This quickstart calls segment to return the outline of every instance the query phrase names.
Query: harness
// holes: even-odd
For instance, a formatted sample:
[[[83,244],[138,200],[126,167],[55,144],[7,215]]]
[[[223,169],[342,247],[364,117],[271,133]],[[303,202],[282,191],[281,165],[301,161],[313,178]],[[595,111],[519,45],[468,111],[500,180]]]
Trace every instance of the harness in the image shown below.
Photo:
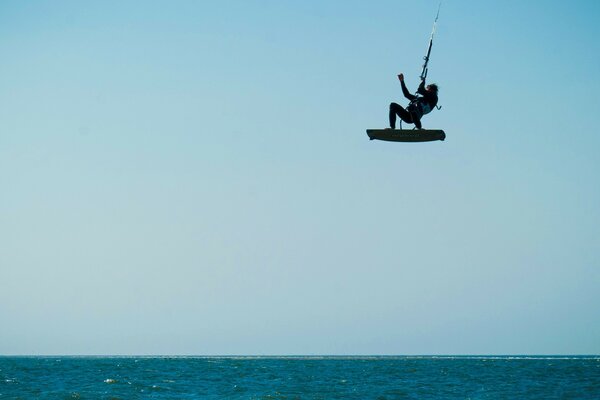
[[[417,119],[419,120],[425,115],[431,112],[432,108],[426,100],[422,97],[418,97],[410,102],[407,108],[413,119],[413,120]]]

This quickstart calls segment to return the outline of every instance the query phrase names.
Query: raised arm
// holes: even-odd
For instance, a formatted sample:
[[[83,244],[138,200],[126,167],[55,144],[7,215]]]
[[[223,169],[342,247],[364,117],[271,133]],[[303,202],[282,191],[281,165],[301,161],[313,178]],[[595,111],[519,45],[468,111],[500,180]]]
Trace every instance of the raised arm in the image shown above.
[[[422,80],[417,91],[417,93],[421,94],[423,97],[429,104],[432,109],[437,105],[438,101],[438,97],[436,92],[427,90],[425,84],[425,80]]]
[[[425,79],[423,79],[420,84],[417,90],[417,94],[418,93],[425,96],[426,95],[428,94],[425,88]]]
[[[403,93],[404,96],[408,99],[412,101],[412,100],[416,99],[416,96],[410,93],[407,88],[404,82],[404,77],[402,73],[398,75],[398,77],[400,81]]]

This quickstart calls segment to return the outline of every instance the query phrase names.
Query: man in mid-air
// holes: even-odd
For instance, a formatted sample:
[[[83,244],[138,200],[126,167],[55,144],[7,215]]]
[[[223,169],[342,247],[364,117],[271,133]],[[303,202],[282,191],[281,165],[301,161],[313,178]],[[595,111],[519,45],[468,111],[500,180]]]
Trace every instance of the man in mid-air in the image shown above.
[[[432,84],[425,86],[425,80],[423,79],[417,90],[418,95],[414,95],[409,92],[404,82],[404,76],[402,73],[398,75],[404,96],[411,101],[406,109],[396,103],[391,103],[389,110],[389,121],[391,129],[395,129],[396,123],[396,114],[400,117],[403,122],[410,123],[414,123],[417,129],[422,129],[421,120],[422,116],[430,112],[438,104],[438,88],[436,84]]]

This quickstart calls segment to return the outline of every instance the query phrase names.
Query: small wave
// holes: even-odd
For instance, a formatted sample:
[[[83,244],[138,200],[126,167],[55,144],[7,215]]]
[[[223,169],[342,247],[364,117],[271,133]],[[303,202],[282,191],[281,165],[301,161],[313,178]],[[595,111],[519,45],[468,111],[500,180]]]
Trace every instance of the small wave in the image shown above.
[[[325,355],[321,356],[317,355],[299,356],[287,355],[289,356],[176,356],[172,358],[189,359],[200,359],[205,360],[210,363],[218,363],[222,361],[233,360],[362,360],[366,361],[379,360],[394,360],[421,359],[462,360],[595,360],[600,361],[600,356],[596,355],[581,356],[541,355],[515,355],[513,356],[507,355],[409,355]]]
[[[484,361],[489,360],[591,360],[600,361],[600,357],[596,356],[407,356],[398,358],[415,359],[425,359],[470,360],[480,360]]]

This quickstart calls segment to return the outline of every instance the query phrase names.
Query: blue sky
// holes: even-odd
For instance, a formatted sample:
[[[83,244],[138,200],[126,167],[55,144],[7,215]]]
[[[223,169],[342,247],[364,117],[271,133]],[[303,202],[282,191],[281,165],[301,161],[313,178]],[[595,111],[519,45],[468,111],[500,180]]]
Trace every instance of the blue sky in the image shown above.
[[[387,126],[387,104],[403,101],[396,75],[404,71],[408,86],[415,89],[438,2],[424,1],[171,1],[28,1],[5,1],[0,4],[0,288],[0,354],[600,354],[600,197],[597,122],[600,2],[592,1],[444,1],[430,63],[429,80],[439,84],[441,109],[424,118],[424,127],[445,129],[446,142],[404,144],[369,141],[364,129]]]

